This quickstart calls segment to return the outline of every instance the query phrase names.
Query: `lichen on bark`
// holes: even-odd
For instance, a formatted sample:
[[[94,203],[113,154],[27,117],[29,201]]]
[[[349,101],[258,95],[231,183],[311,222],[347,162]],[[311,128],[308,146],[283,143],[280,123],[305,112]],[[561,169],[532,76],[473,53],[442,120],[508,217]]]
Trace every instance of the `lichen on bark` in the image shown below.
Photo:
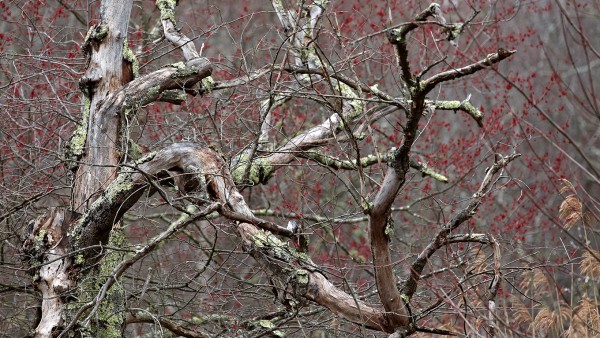
[[[200,71],[199,70],[198,68],[194,66],[189,67],[183,62],[179,62],[168,65],[177,69],[177,71],[171,75],[171,78],[186,78],[196,74]]]
[[[82,49],[85,53],[90,52],[90,48],[92,45],[92,43],[100,43],[108,35],[109,29],[108,25],[104,24],[98,24],[91,26],[86,35]]]
[[[115,283],[107,292],[107,294],[97,308],[97,313],[85,314],[89,319],[79,330],[83,337],[115,338],[122,337],[122,326],[125,321],[125,291],[121,283]],[[104,254],[95,273],[88,273],[80,285],[77,296],[79,306],[75,306],[71,309],[75,311],[79,309],[80,305],[92,301],[96,298],[107,278],[111,278],[111,274],[115,267],[121,262],[127,258],[124,250],[111,250]],[[116,228],[111,231],[108,247],[125,249],[128,244],[126,237],[120,228]]]
[[[123,54],[123,59],[128,62],[132,64],[133,77],[136,78],[139,76],[139,68],[140,68],[138,59],[132,49],[129,47],[127,39],[124,39],[123,45],[123,49],[122,56]]]
[[[78,161],[83,154],[87,137],[87,132],[90,109],[90,100],[89,96],[84,93],[84,102],[82,115],[81,122],[78,124],[65,148],[65,160],[67,167],[71,170],[75,170],[78,165]]]
[[[201,80],[201,91],[203,94],[210,93],[214,88],[216,84],[215,83],[214,79],[210,76],[207,77]]]
[[[169,20],[173,22],[175,25],[175,8],[177,4],[177,0],[157,0],[156,3],[157,8],[159,8],[161,15],[161,20]]]
[[[266,183],[273,173],[273,168],[270,161],[268,159],[260,158],[255,158],[247,169],[249,160],[247,152],[245,152],[237,164],[231,171],[232,178],[236,184],[250,184],[255,185],[263,183]],[[244,176],[248,170],[247,177]]]

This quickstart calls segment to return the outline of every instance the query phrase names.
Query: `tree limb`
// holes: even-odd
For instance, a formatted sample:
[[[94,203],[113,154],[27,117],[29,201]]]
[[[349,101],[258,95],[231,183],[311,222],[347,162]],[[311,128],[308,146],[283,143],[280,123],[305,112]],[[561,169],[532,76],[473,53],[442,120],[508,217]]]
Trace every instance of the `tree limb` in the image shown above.
[[[415,80],[413,75],[411,72],[408,58],[407,37],[408,33],[417,28],[419,26],[415,23],[408,23],[397,29],[391,29],[387,31],[387,35],[389,42],[395,45],[399,59],[399,64],[402,71],[402,80],[410,87],[415,86]],[[415,22],[425,21],[428,17],[435,16],[439,13],[440,5],[436,3],[431,3],[429,7],[420,13],[415,18]]]
[[[469,65],[462,67],[439,73],[421,82],[420,86],[421,86],[423,92],[427,93],[433,89],[438,84],[442,82],[453,80],[472,74],[480,70],[484,69],[509,57],[517,51],[515,50],[506,50],[500,47],[497,52],[487,55],[485,59],[481,60]]]
[[[413,263],[409,272],[409,277],[403,287],[403,294],[410,299],[415,292],[422,272],[425,267],[428,260],[437,250],[448,243],[448,238],[451,232],[461,224],[469,219],[473,216],[485,197],[491,190],[497,179],[495,179],[497,173],[503,169],[509,163],[520,156],[520,154],[513,154],[506,157],[499,156],[493,165],[488,169],[479,189],[478,189],[467,206],[456,214],[438,233],[432,241],[426,246]]]
[[[208,334],[203,332],[198,329],[190,329],[185,327],[181,325],[175,321],[161,316],[153,316],[145,312],[139,310],[130,312],[130,316],[127,317],[127,323],[156,323],[172,332],[178,336],[193,338],[209,338],[212,337]]]
[[[157,0],[156,5],[159,9],[165,38],[171,42],[175,47],[179,47],[182,50],[185,60],[189,61],[200,57],[200,55],[197,51],[193,41],[180,32],[178,30],[176,26],[175,13],[175,8],[177,4],[177,1],[161,0]]]

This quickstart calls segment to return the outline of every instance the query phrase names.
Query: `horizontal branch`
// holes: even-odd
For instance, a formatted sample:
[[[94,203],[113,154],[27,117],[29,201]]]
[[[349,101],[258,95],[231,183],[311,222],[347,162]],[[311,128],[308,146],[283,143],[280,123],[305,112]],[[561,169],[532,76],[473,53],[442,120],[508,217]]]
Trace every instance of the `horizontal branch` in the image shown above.
[[[454,69],[439,73],[425,80],[420,83],[421,90],[423,93],[427,93],[433,89],[437,84],[448,81],[457,79],[469,75],[486,68],[507,58],[514,54],[517,50],[507,50],[499,48],[497,52],[488,55],[483,59],[472,64],[459,68]]]
[[[318,223],[351,223],[364,222],[368,220],[367,216],[351,217],[345,218],[341,216],[339,217],[327,217],[327,216],[300,214],[292,212],[285,212],[277,211],[270,209],[256,209],[252,210],[253,214],[259,216],[271,216],[295,220],[295,219],[299,219],[311,221]]]
[[[172,90],[182,90],[189,89],[212,73],[212,65],[208,59],[204,58],[196,58],[185,63],[181,62],[169,65],[153,72],[139,77],[129,83],[120,91],[116,93],[115,100],[133,108],[137,108],[157,100],[165,91]]]
[[[355,170],[358,168],[356,160],[343,160],[330,156],[318,153],[318,152],[311,151],[309,152],[300,152],[298,155],[334,169]],[[441,182],[447,183],[448,179],[443,175],[431,168],[425,163],[411,160],[410,163],[410,167],[419,171],[425,176],[428,176]],[[378,156],[374,154],[363,157],[359,160],[360,166],[364,168],[380,163],[387,163],[391,157],[395,152],[395,148],[393,148],[385,154]]]
[[[193,338],[208,338],[212,337],[212,336],[197,329],[191,329],[187,328],[173,320],[166,318],[162,316],[155,316],[139,310],[131,312],[127,319],[127,324],[140,323],[158,323],[162,327],[167,329],[178,336]]]
[[[266,75],[271,73],[273,69],[267,68],[263,68],[263,69],[251,72],[249,74],[237,77],[230,80],[220,81],[215,81],[211,90],[221,90],[235,87],[246,84]]]
[[[240,222],[248,223],[275,234],[287,237],[292,237],[295,232],[288,229],[280,226],[274,223],[264,220],[258,218],[252,215],[245,215],[237,213],[227,210],[227,208],[220,208],[220,214],[221,214],[229,219],[234,220]]]
[[[474,106],[468,98],[462,101],[455,100],[451,101],[440,100],[436,101],[430,100],[425,100],[426,105],[434,106],[436,110],[447,110],[456,111],[460,110],[465,112],[469,115],[475,120],[479,127],[483,128],[483,115],[481,111]]]

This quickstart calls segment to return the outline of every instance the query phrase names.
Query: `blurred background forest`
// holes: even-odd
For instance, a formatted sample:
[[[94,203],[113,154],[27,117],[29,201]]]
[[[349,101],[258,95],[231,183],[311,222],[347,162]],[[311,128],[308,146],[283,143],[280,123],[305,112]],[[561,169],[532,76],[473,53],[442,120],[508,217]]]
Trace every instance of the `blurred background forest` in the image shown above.
[[[436,111],[423,118],[411,158],[445,175],[447,184],[413,171],[393,204],[392,251],[399,268],[411,263],[449,217],[466,205],[497,154],[519,153],[523,156],[512,162],[473,218],[461,227],[461,233],[490,233],[498,241],[502,256],[503,281],[497,297],[498,320],[502,337],[600,337],[600,163],[600,1],[558,0],[522,1],[440,0],[443,21],[468,23],[456,28],[456,38],[448,39],[437,25],[421,25],[408,39],[411,67],[416,73],[439,61],[430,73],[472,63],[501,48],[518,52],[506,61],[461,80],[445,83],[427,95],[429,100],[468,100],[484,114],[482,129],[464,112]],[[49,207],[68,206],[72,175],[64,163],[64,148],[81,117],[83,100],[77,84],[87,65],[81,47],[88,30],[98,17],[98,1],[0,1],[0,336],[22,337],[34,327],[41,302],[19,253],[28,224]],[[128,295],[128,310],[152,313],[152,320],[130,320],[127,336],[171,337],[163,327],[168,320],[222,337],[278,334],[302,337],[375,336],[379,334],[338,318],[322,307],[310,303],[292,315],[274,299],[267,277],[244,251],[231,221],[215,218],[192,224],[124,273],[122,281]],[[156,102],[145,107],[129,122],[131,137],[147,152],[184,140],[205,143],[228,161],[256,142],[261,127],[260,104],[277,92],[293,88],[294,76],[281,71],[287,62],[283,29],[269,1],[190,1],[177,4],[177,26],[213,64],[216,83],[264,72],[253,80],[187,99],[182,105]],[[373,199],[387,164],[379,162],[364,169],[364,180],[353,170],[336,169],[303,155],[264,181],[238,185],[254,214],[285,226],[290,221],[299,222],[308,241],[306,251],[336,285],[367,300],[375,296],[367,223],[360,198]],[[405,94],[393,46],[384,35],[387,28],[409,21],[430,4],[422,1],[332,0],[327,4],[314,42],[320,56],[346,76],[395,96]],[[487,315],[482,294],[490,283],[492,251],[474,243],[459,243],[440,250],[430,261],[415,301],[428,316],[421,324],[473,336]],[[160,15],[153,1],[134,1],[127,41],[139,61],[142,74],[181,60],[181,53],[161,38]],[[315,86],[320,95],[300,90],[273,111],[270,137],[276,145],[323,121],[328,114],[323,103],[328,88]],[[181,215],[158,196],[148,197],[125,215],[123,225],[131,250],[153,238]],[[396,113],[366,124],[363,138],[358,141],[362,156],[387,152],[400,142],[402,114]],[[344,160],[356,159],[352,142],[334,141],[320,149],[324,154]],[[275,324],[268,333],[258,330],[263,319]],[[370,108],[377,106],[376,96],[361,95]],[[296,1],[284,1],[285,5],[295,9]]]

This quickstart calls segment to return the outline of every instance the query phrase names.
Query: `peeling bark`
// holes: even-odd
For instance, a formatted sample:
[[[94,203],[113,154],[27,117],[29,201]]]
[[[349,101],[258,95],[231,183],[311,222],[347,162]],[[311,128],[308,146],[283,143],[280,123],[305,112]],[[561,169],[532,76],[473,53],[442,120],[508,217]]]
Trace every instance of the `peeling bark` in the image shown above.
[[[81,336],[110,335],[120,335],[125,315],[116,313],[124,306],[116,303],[99,310],[98,326],[75,328],[76,315],[72,305],[78,291],[83,296],[82,288],[96,286],[80,286],[83,273],[92,279],[97,278],[97,268],[89,268],[99,260],[101,269],[112,269],[109,265],[117,263],[103,257],[101,246],[107,243],[114,224],[118,223],[122,215],[136,201],[123,199],[131,182],[125,182],[121,176],[116,180],[119,164],[127,158],[128,141],[126,137],[124,119],[148,103],[172,96],[174,90],[184,95],[194,85],[210,75],[212,68],[208,59],[196,57],[184,63],[173,64],[141,77],[137,75],[135,55],[126,46],[127,31],[132,1],[105,0],[100,4],[100,22],[89,30],[83,48],[88,58],[88,66],[79,84],[84,96],[84,110],[81,124],[74,133],[68,148],[67,160],[71,162],[70,167],[75,170],[71,203],[72,211],[64,209],[53,209],[35,222],[33,231],[24,245],[24,252],[28,255],[33,272],[38,269],[35,283],[42,296],[42,318],[32,335],[36,337],[53,337],[61,333],[67,325]],[[110,302],[124,302],[122,295],[117,295],[120,291],[113,289]],[[91,294],[95,290],[84,290]]]
[[[64,258],[70,253],[70,245],[68,235],[68,226],[72,220],[79,216],[63,208],[53,208],[35,222],[33,231],[24,244],[26,256],[30,259],[29,263],[32,269],[38,269],[34,281],[42,295],[42,317],[36,329],[35,337],[49,337],[64,324],[63,314],[65,303],[64,294],[75,286],[75,282],[71,277],[72,261]],[[45,256],[39,256],[37,251],[46,250]]]
[[[85,43],[84,51],[88,54],[88,66],[84,75],[80,81],[80,87],[89,101],[88,121],[86,134],[85,147],[80,160],[81,164],[77,170],[75,177],[72,205],[75,211],[81,212],[94,200],[93,196],[103,189],[114,177],[119,159],[117,139],[119,134],[120,118],[118,114],[110,113],[101,110],[102,102],[112,93],[118,90],[123,85],[123,45],[127,35],[132,0],[125,1],[106,1],[102,3],[99,24],[91,28]]]

